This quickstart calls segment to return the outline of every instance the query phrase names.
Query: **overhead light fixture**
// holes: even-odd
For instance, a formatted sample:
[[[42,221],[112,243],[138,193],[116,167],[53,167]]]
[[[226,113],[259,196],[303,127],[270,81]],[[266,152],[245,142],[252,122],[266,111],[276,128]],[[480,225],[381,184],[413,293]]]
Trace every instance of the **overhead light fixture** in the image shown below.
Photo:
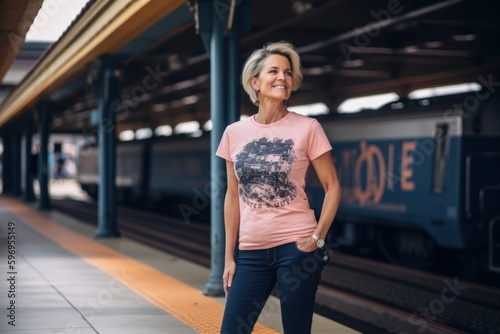
[[[292,8],[295,13],[300,14],[301,14],[310,10],[314,7],[313,6],[309,1],[299,0],[292,0]]]
[[[151,107],[154,112],[159,112],[166,111],[168,108],[167,104],[163,103],[159,104],[156,104]]]
[[[330,65],[326,65],[324,66],[309,68],[303,68],[302,71],[304,75],[322,75],[326,73],[332,72],[334,68]]]
[[[293,110],[293,111],[302,115],[309,116],[320,115],[329,113],[329,109],[327,105],[321,102],[319,103],[308,104],[306,105],[292,106],[288,109]]]
[[[196,95],[192,95],[184,97],[181,99],[181,103],[184,105],[194,104],[198,102],[199,101],[199,97]]]
[[[174,133],[176,134],[187,133],[194,133],[200,129],[200,125],[199,122],[195,121],[186,121],[188,122],[183,122],[176,125],[174,129]]]
[[[134,131],[132,130],[123,130],[119,135],[119,139],[122,141],[130,141],[134,139],[135,135]]]
[[[354,58],[350,60],[346,60],[342,62],[342,66],[345,68],[354,68],[363,66],[365,63],[366,62],[362,59],[358,58]]]
[[[135,138],[138,139],[146,139],[152,137],[153,133],[152,129],[148,128],[142,128],[135,131]]]
[[[431,49],[439,48],[443,46],[443,43],[440,41],[430,41],[425,43],[425,47]]]
[[[481,86],[477,83],[473,82],[466,82],[468,83],[463,83],[443,86],[435,87],[428,88],[418,89],[409,93],[408,96],[411,99],[419,99],[438,96],[457,94],[470,92],[477,91],[481,90]]]
[[[415,45],[411,45],[404,47],[404,49],[403,49],[405,53],[414,53],[418,51],[419,51],[419,47]]]
[[[452,39],[455,41],[460,42],[467,42],[472,41],[476,39],[476,35],[474,33],[470,33],[468,34],[461,34],[453,35]]]
[[[160,125],[162,126],[158,126],[155,130],[155,135],[158,136],[171,136],[173,132],[173,130],[171,126],[169,125]]]
[[[182,69],[182,64],[180,58],[178,54],[171,54],[167,57],[167,61],[169,65],[169,70],[174,71],[178,71]]]
[[[343,101],[338,107],[337,111],[340,113],[351,113],[358,112],[362,110],[367,109],[375,110],[388,103],[393,102],[399,100],[399,97],[395,92],[388,93],[375,95],[358,97],[354,98],[349,98]]]
[[[203,126],[203,130],[206,131],[211,131],[213,127],[213,123],[211,119],[207,121],[206,121],[204,125]]]
[[[320,75],[324,73],[322,69],[322,67],[315,67],[313,68],[304,68],[302,69],[302,73],[305,75]]]

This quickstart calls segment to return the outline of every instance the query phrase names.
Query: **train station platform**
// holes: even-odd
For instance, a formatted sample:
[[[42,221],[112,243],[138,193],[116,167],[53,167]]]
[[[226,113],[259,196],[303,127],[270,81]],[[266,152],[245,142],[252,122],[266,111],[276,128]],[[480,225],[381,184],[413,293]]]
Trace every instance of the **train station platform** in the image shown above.
[[[34,205],[24,203],[17,199],[0,196],[0,250],[1,254],[0,307],[3,311],[0,323],[0,333],[28,334],[81,333],[119,334],[190,333],[218,333],[225,299],[204,296],[202,292],[209,276],[209,269],[125,238],[97,239],[93,237],[95,228],[55,210],[44,212],[37,211]],[[279,301],[271,296],[253,333],[282,333]],[[358,333],[353,330],[331,320],[315,314],[313,322],[313,333]]]

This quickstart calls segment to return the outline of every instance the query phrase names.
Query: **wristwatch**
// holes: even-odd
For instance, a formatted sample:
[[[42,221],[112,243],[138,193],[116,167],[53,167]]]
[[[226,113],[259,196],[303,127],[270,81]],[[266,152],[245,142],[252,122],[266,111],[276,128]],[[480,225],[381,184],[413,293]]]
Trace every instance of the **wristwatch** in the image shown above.
[[[316,244],[318,248],[322,248],[325,244],[325,240],[318,237],[318,236],[314,234],[310,236],[316,241]]]

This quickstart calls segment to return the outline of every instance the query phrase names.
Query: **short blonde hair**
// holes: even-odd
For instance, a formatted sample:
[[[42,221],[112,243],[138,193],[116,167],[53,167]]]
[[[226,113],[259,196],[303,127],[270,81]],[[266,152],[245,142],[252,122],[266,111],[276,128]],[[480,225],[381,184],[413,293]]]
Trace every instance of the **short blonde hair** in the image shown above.
[[[242,77],[242,84],[244,89],[247,93],[254,104],[258,104],[258,94],[252,86],[251,81],[253,77],[258,78],[267,57],[271,55],[280,55],[285,57],[290,61],[292,76],[292,90],[294,91],[298,89],[302,83],[303,77],[301,70],[300,58],[293,45],[287,42],[281,41],[282,42],[269,43],[264,45],[262,49],[258,49],[253,52],[246,61],[243,68]]]

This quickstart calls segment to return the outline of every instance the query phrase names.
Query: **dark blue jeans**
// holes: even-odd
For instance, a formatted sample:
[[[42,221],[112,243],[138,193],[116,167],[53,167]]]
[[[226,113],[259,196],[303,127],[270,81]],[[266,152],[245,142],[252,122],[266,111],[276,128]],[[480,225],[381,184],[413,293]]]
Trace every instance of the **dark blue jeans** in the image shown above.
[[[240,334],[251,333],[256,322],[266,302],[276,283],[278,283],[278,291],[280,299],[283,329],[285,334],[309,334],[311,330],[313,313],[316,293],[324,264],[327,260],[325,250],[319,249],[309,253],[300,251],[295,242],[268,249],[260,250],[242,250],[238,252],[236,271],[233,282],[230,288],[226,303],[221,330],[221,334]]]

